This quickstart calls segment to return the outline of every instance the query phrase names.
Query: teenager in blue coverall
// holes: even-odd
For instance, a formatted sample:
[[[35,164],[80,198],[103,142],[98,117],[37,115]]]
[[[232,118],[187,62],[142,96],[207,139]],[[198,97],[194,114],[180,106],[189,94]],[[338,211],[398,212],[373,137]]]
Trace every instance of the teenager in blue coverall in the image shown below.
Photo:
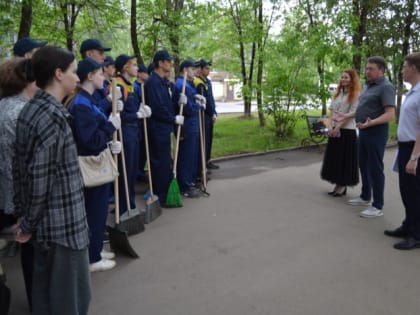
[[[138,71],[136,57],[123,54],[116,58],[115,62],[115,66],[117,73],[116,82],[121,91],[122,96],[122,100],[124,104],[123,109],[120,113],[122,125],[123,145],[125,160],[130,204],[128,206],[126,201],[124,180],[123,176],[119,176],[119,186],[120,196],[119,200],[120,208],[120,214],[124,215],[128,208],[131,209],[136,209],[135,196],[135,186],[139,160],[139,140],[143,136],[143,132],[140,128],[139,121],[141,119],[150,117],[151,113],[150,107],[146,106],[140,108],[140,101],[138,96],[135,92],[131,80],[136,77]],[[122,164],[119,160],[119,169],[122,169]]]
[[[120,128],[121,122],[118,116],[107,118],[96,103],[92,96],[95,89],[102,87],[104,78],[102,71],[102,65],[88,57],[79,62],[77,73],[81,82],[80,90],[71,102],[69,108],[69,112],[73,115],[72,128],[79,156],[95,156],[101,153],[108,145],[112,138],[114,131]],[[110,184],[109,183],[94,187],[85,187],[84,190],[86,213],[89,227],[89,252],[90,268],[91,272],[108,270],[115,266],[115,261],[111,260],[114,255],[110,252],[103,251],[103,240],[108,210],[108,193],[110,189]],[[117,155],[121,150],[121,143],[113,143],[111,149]]]
[[[81,44],[80,49],[80,53],[83,59],[89,57],[93,59],[98,63],[103,64],[104,68],[109,61],[105,62],[105,52],[109,52],[112,48],[104,47],[100,41],[96,39],[85,39]],[[110,114],[112,110],[111,95],[106,93],[107,90],[103,87],[95,89],[93,94],[93,98],[98,106],[99,106],[106,115]],[[117,98],[118,100],[121,96],[119,94]]]
[[[142,98],[141,85],[145,83],[149,76],[146,66],[143,64],[138,64],[138,71],[136,80],[133,83],[134,91],[138,96],[141,103]],[[139,140],[139,169],[137,175],[138,180],[147,181],[145,171],[146,158],[145,139],[142,135]],[[141,119],[140,123],[140,127],[143,132],[144,129],[143,122]]]
[[[165,206],[167,193],[172,177],[171,138],[171,134],[174,129],[174,124],[178,123],[182,125],[184,117],[176,114],[172,99],[172,91],[171,84],[169,80],[172,68],[172,61],[173,57],[165,50],[160,50],[155,53],[153,60],[153,70],[145,84],[145,89],[146,103],[152,108],[152,114],[148,122],[148,126],[151,166],[154,192],[159,198],[161,206]]]
[[[184,196],[192,198],[198,197],[201,195],[194,189],[193,185],[198,167],[199,145],[199,120],[198,116],[201,106],[196,99],[197,94],[192,81],[194,78],[195,72],[194,61],[187,59],[180,64],[180,73],[182,74],[184,70],[187,75],[185,93],[187,101],[183,109],[183,115],[185,119],[183,127],[182,138],[180,142],[178,167],[177,171],[179,187]],[[178,100],[182,90],[183,80],[183,76],[182,75],[176,79],[174,91],[174,100]]]
[[[201,59],[196,63],[197,71],[197,75],[194,79],[194,84],[198,94],[203,95],[206,99],[206,105],[204,118],[205,134],[205,145],[206,163],[208,169],[217,169],[220,167],[210,161],[213,138],[213,127],[217,117],[215,102],[212,89],[212,85],[211,81],[208,77],[210,70],[211,62]]]

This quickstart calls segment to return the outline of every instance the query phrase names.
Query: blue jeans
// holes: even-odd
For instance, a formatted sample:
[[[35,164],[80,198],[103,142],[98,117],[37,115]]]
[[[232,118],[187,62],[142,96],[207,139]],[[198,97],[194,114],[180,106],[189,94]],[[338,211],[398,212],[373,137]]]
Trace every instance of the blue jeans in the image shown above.
[[[362,188],[360,197],[364,200],[371,200],[373,193],[373,200],[372,205],[378,209],[382,209],[384,202],[384,190],[385,180],[383,158],[386,144],[388,137],[388,123],[376,126],[359,130],[358,148],[359,148],[359,165],[362,182]]]

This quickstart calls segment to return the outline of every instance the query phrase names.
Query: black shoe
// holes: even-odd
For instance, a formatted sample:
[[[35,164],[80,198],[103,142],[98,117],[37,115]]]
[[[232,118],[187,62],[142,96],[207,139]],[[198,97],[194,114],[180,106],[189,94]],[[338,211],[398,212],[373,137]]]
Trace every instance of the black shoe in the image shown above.
[[[411,237],[409,238],[408,238],[393,245],[395,249],[404,250],[409,250],[417,248],[420,248],[420,240],[417,240]]]
[[[221,168],[217,165],[211,162],[208,162],[207,165],[207,169],[218,169]]]
[[[341,197],[346,195],[347,189],[346,187],[341,193],[337,192],[336,192],[333,194],[331,195],[334,197]]]
[[[384,233],[387,236],[400,238],[404,238],[408,237],[408,233],[400,226],[394,230],[385,230]]]
[[[336,192],[335,190],[334,190],[326,193],[329,195],[332,196],[337,193]]]

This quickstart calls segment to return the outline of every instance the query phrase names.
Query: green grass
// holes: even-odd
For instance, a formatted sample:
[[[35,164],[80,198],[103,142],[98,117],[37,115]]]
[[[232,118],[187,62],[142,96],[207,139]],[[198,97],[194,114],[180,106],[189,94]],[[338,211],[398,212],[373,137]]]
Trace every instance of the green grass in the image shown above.
[[[259,126],[259,120],[255,113],[252,118],[244,118],[243,115],[239,114],[223,114],[219,115],[214,127],[214,133],[212,153],[213,158],[236,154],[263,152],[278,149],[295,147],[300,146],[303,139],[309,137],[309,133],[307,128],[306,121],[302,118],[297,123],[292,136],[284,138],[277,138],[274,133],[272,121],[267,118],[267,126],[263,128]],[[396,129],[396,125],[393,121],[390,126],[390,141],[395,141]]]

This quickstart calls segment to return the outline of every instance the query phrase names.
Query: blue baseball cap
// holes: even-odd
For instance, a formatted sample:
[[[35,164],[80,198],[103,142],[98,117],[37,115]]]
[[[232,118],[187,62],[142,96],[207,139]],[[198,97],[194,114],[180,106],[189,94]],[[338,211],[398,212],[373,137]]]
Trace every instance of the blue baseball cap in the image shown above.
[[[48,43],[46,41],[44,42],[40,42],[33,39],[29,37],[19,39],[13,46],[13,51],[15,56],[24,57],[25,54],[35,48],[39,48],[44,46]]]
[[[127,63],[130,60],[136,58],[136,56],[131,56],[124,54],[122,54],[117,57],[115,61],[115,67],[118,72],[121,72],[123,68]]]
[[[96,49],[94,50],[105,51],[109,51],[112,49],[103,47],[100,41],[96,39],[88,39],[84,41],[83,41],[80,47],[80,53],[82,54],[86,51]]]
[[[160,50],[156,52],[153,58],[153,62],[155,63],[159,61],[166,60],[172,60],[175,58],[169,54],[167,50]]]
[[[78,65],[77,74],[80,80],[80,82],[82,82],[87,78],[88,74],[98,69],[102,68],[103,64],[101,64],[94,60],[93,58],[87,57],[79,62]]]
[[[154,64],[153,62],[149,64],[147,68],[147,72],[149,75],[152,74],[153,70],[154,72]]]
[[[114,59],[110,56],[106,56],[104,60],[103,66],[107,66],[115,64],[115,63]]]
[[[191,59],[187,59],[183,61],[180,65],[180,71],[181,71],[185,68],[191,67],[195,67],[195,61]]]
[[[197,67],[198,67],[202,68],[209,65],[210,67],[212,64],[212,62],[210,61],[206,61],[205,59],[201,59],[199,60],[195,63],[196,68]]]
[[[143,64],[139,64],[138,67],[138,72],[141,73],[148,73],[147,67]]]

